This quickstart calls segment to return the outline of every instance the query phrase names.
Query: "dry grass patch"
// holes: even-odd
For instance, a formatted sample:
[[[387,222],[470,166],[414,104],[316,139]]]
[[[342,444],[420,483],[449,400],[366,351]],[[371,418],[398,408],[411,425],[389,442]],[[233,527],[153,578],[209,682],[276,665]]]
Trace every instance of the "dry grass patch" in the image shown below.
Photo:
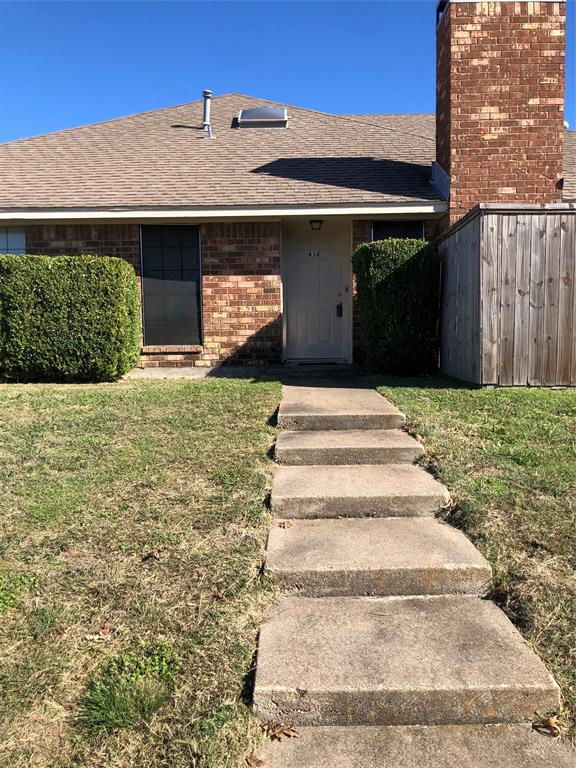
[[[476,390],[458,386],[455,382],[441,379],[378,379],[379,390],[407,414],[410,429],[422,437],[427,451],[426,462],[451,491],[456,505],[448,514],[448,520],[464,530],[493,565],[495,581],[493,598],[501,605],[543,659],[561,686],[564,706],[558,722],[561,733],[576,742],[576,390]]]
[[[0,592],[0,719],[0,764],[9,768],[70,768],[74,766],[130,768],[222,768],[237,765],[259,734],[242,696],[246,676],[252,665],[257,627],[273,590],[259,577],[267,524],[263,501],[269,482],[268,451],[275,438],[269,422],[281,397],[278,383],[220,379],[201,381],[136,381],[97,385],[4,385],[0,390],[0,506],[2,513]]]

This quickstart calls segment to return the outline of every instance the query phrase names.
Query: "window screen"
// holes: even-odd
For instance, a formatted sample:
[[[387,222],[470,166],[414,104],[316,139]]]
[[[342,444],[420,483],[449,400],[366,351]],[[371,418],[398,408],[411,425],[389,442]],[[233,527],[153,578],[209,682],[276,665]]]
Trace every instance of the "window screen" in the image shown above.
[[[380,221],[373,221],[373,240],[382,240],[388,238],[407,238],[422,239],[424,235],[423,221],[405,220],[384,220]]]
[[[198,226],[142,226],[142,261],[144,324],[144,344],[149,345],[201,344],[201,285],[200,262],[200,234]]]
[[[26,250],[25,233],[24,229],[15,227],[0,227],[0,253],[19,254],[25,254]]]

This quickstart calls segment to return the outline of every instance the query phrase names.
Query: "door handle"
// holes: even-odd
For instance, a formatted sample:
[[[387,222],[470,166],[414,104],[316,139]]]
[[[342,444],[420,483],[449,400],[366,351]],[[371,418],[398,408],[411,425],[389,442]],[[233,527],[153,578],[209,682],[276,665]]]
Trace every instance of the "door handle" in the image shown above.
[[[343,306],[342,302],[338,302],[336,306],[336,316],[338,317],[342,317],[343,315]]]

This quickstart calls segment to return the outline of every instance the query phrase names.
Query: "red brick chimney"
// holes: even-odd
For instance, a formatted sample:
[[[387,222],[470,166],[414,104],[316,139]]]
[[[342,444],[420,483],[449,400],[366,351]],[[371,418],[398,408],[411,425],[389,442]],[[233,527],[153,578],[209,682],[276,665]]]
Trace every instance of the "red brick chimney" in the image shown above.
[[[504,0],[496,2],[475,2],[471,0],[442,0],[438,3],[436,135],[437,162],[446,173],[450,184],[450,223],[454,223],[478,202],[557,202],[562,200],[562,171],[565,62],[565,2],[542,0],[535,2]]]

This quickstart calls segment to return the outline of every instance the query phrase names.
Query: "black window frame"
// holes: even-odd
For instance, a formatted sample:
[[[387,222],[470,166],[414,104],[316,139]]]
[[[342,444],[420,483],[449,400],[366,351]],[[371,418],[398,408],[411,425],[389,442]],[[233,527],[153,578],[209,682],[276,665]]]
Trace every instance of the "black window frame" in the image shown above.
[[[204,329],[202,280],[203,276],[202,263],[202,233],[200,225],[192,224],[140,224],[140,264],[141,286],[142,323],[143,347],[162,347],[203,346],[203,335]],[[197,340],[161,342],[152,341],[147,338],[146,323],[146,298],[145,283],[144,242],[146,229],[167,229],[169,228],[184,228],[196,230],[197,234],[198,264],[198,273],[196,297],[197,305]],[[193,270],[185,270],[180,271],[195,271]]]
[[[382,219],[380,220],[372,220],[371,225],[371,235],[372,241],[389,238],[408,239],[421,239],[425,240],[425,220],[417,219]],[[394,235],[388,234],[385,238],[375,237],[375,225],[385,225],[387,224],[416,224],[420,225],[421,231],[418,237],[411,235]]]

